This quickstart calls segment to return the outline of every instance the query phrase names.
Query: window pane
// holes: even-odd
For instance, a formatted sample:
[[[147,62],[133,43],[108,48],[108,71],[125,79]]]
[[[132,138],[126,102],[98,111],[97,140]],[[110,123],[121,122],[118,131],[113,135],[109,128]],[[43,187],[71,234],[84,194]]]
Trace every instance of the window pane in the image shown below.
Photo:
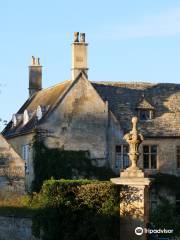
[[[143,147],[143,152],[145,153],[149,153],[149,146],[145,145]]]
[[[119,146],[116,146],[116,152],[121,152],[121,145],[117,145]]]
[[[177,146],[177,155],[180,155],[180,146]]]
[[[128,167],[129,165],[129,158],[128,154],[127,154],[129,150],[129,146],[127,145],[117,145],[116,148],[116,153],[115,166],[116,168],[120,168],[123,169]]]
[[[156,169],[157,167],[157,155],[153,154],[151,156],[151,167],[152,169]]]
[[[177,168],[180,168],[180,155],[177,155]]]
[[[123,145],[123,152],[124,154],[129,152],[129,146],[127,145]]]
[[[148,169],[149,167],[149,155],[148,154],[144,154],[143,159],[143,164],[145,169]]]
[[[140,120],[146,120],[150,119],[150,111],[148,110],[140,110],[140,115],[139,113],[140,117]]]
[[[129,161],[129,156],[128,155],[124,155],[123,157],[124,163],[123,161],[124,167],[125,168],[129,167],[130,162]]]
[[[120,154],[116,154],[116,158],[115,165],[116,168],[123,168],[122,157],[122,155]]]
[[[157,153],[157,145],[152,145],[151,148],[151,153]]]

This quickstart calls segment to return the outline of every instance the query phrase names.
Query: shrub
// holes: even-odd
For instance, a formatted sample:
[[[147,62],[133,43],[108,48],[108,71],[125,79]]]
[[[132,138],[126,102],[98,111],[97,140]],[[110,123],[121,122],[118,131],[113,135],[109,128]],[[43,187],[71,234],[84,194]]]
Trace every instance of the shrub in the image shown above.
[[[42,231],[43,233],[43,240],[54,240],[58,239],[67,240],[82,240],[86,239],[91,240],[119,240],[119,192],[118,187],[107,181],[87,180],[51,180],[45,181],[40,192],[34,198],[32,197],[30,201],[31,206],[40,206],[39,210],[33,220],[33,230],[36,236],[39,236]]]

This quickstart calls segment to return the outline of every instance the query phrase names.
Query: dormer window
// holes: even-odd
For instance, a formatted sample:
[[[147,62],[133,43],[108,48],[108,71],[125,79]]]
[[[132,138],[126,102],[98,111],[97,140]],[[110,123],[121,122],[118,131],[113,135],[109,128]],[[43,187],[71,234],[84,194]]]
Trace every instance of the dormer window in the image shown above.
[[[29,115],[27,110],[25,110],[23,114],[23,125],[26,125],[28,123],[29,119]]]
[[[14,128],[17,124],[17,119],[15,114],[13,114],[12,118],[13,126]]]
[[[139,120],[141,121],[145,121],[151,119],[151,117],[150,110],[142,109],[140,109],[139,112],[138,116],[139,114]]]
[[[145,121],[153,119],[154,115],[154,111],[155,111],[154,107],[144,98],[143,99],[139,104],[137,108],[136,107],[138,117],[140,121]]]
[[[43,114],[42,113],[42,109],[40,105],[37,107],[36,114],[36,116],[39,121],[41,119]]]

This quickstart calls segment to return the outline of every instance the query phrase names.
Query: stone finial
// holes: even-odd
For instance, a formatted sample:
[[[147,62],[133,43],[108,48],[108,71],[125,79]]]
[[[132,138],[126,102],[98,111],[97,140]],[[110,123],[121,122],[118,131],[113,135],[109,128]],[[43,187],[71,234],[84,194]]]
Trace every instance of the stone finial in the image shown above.
[[[79,32],[74,32],[74,42],[79,42]]]
[[[85,33],[80,33],[80,42],[85,43]]]
[[[136,134],[137,134],[137,126],[138,118],[136,117],[132,117],[132,131],[129,133]]]
[[[132,120],[132,131],[131,129],[130,133],[125,134],[124,139],[128,142],[129,146],[129,151],[128,156],[129,154],[129,158],[131,161],[131,166],[127,169],[129,170],[133,169],[134,170],[138,170],[137,164],[139,157],[139,146],[144,139],[142,134],[138,133],[137,126],[138,119],[137,117],[133,117]]]

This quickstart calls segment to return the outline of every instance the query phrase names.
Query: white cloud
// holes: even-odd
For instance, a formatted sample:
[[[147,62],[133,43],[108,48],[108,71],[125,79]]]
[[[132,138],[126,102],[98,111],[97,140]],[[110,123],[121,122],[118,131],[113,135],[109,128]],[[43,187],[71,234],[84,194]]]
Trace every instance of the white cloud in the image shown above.
[[[163,13],[156,15],[151,16],[141,17],[139,21],[135,23],[131,23],[124,25],[120,25],[106,26],[101,29],[97,35],[96,33],[96,37],[101,38],[112,39],[116,40],[124,38],[136,38],[149,37],[166,36],[179,35],[180,33],[180,8],[175,8],[177,9],[172,9]]]

